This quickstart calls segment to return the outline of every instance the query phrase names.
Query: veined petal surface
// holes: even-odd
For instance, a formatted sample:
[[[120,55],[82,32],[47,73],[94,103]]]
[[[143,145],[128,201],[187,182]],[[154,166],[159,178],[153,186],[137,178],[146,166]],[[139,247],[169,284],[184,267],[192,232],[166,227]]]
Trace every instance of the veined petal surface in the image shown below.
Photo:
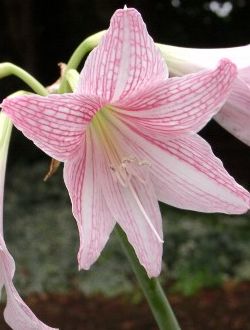
[[[196,134],[171,139],[160,136],[159,140],[156,135],[150,138],[144,134],[144,129],[129,128],[126,124],[119,123],[120,132],[123,132],[124,136],[129,136],[131,141],[132,148],[137,148],[137,154],[139,154],[151,164],[152,181],[155,187],[157,198],[163,202],[181,208],[204,212],[221,212],[231,214],[240,214],[246,212],[250,206],[250,195],[244,188],[237,184],[224,168],[222,163],[212,152],[211,148],[208,143]]]
[[[227,102],[226,103],[214,118],[220,125],[240,140],[249,146],[250,146],[250,83],[246,83],[247,79],[250,79],[250,66],[249,69],[244,71],[244,78],[241,78],[242,74],[240,70],[239,74],[239,78],[233,83],[233,87]]]
[[[111,215],[119,224],[125,232],[137,255],[140,262],[145,268],[149,276],[158,276],[161,270],[162,248],[162,221],[158,203],[149,174],[148,165],[141,160],[136,158],[137,156],[133,151],[128,143],[130,142],[129,138],[122,136],[119,132],[119,126],[110,125],[111,121],[111,116],[107,109],[101,113],[94,124],[90,129],[95,152],[93,154],[94,164],[98,164],[97,180],[104,199]]]
[[[243,82],[245,82],[248,86],[250,89],[250,65],[247,67],[243,68],[239,70],[239,79]]]
[[[208,143],[197,135],[171,140],[158,144],[165,155],[164,160],[159,152],[158,164],[155,163],[154,182],[159,200],[179,208],[183,208],[203,212],[220,212],[230,214],[241,214],[247,212],[250,206],[250,195],[246,190],[236,183],[234,179],[227,172],[224,168],[222,163],[213,153]],[[171,174],[175,181],[172,181],[166,176]],[[169,190],[170,185],[172,187],[171,194]]]
[[[146,270],[149,277],[160,275],[161,268],[163,235],[162,228],[162,220],[157,198],[147,168],[142,169],[148,165],[139,165],[140,159],[133,159],[130,164],[130,157],[137,156],[129,145],[129,139],[119,134],[119,130],[112,126],[112,133],[117,145],[119,145],[121,151],[124,156],[123,161],[120,165],[125,174],[127,172],[127,180],[124,181],[124,185],[115,177],[120,168],[112,169],[104,154],[102,160],[104,161],[100,162],[102,168],[100,172],[104,174],[101,183],[104,198],[112,215],[125,232],[129,241],[133,247],[140,262]],[[139,168],[129,169],[129,166],[134,166]],[[127,161],[129,165],[125,165]]]
[[[110,211],[126,234],[129,241],[133,247],[140,262],[146,270],[149,277],[155,277],[159,276],[161,270],[162,256],[162,244],[153,232],[145,218],[145,216],[138,204],[137,198],[158,234],[162,239],[162,220],[157,198],[152,184],[148,177],[144,184],[134,178],[131,179],[130,184],[132,188],[124,187],[117,182],[115,182],[108,167],[103,164],[106,171],[104,179],[104,184],[102,188],[104,193],[104,197],[110,209]]]
[[[236,76],[236,66],[229,61],[223,59],[215,70],[205,70],[179,78],[178,77],[169,79],[154,85],[126,101],[115,104],[116,109],[118,115],[120,114],[124,121],[128,122],[132,125],[144,127],[146,131],[158,133],[163,132],[172,135],[178,135],[182,133],[199,131],[220,108],[226,100],[233,82]]]
[[[211,49],[203,49],[187,48],[164,45],[158,45],[161,50],[169,69],[171,76],[181,76],[189,73],[196,72],[205,68],[211,68],[220,58],[227,58],[234,62],[238,69],[238,76],[233,85],[231,94],[229,96],[227,101],[218,114],[214,118],[220,125],[240,140],[249,146],[250,146],[250,134],[249,132],[250,114],[250,50],[250,44],[238,47]]]
[[[7,297],[7,303],[6,307],[4,311],[4,316],[7,323],[13,330],[35,330],[33,329],[42,330],[49,330],[55,329],[50,327],[46,325],[37,318],[30,309],[24,302],[19,295],[14,286],[12,280],[15,270],[15,266],[14,261],[12,257],[6,247],[2,236],[0,234],[0,267],[1,271],[0,280],[0,284],[5,286]]]
[[[36,95],[28,95],[5,99],[1,105],[4,111],[12,120],[15,126],[22,131],[24,135],[33,141],[36,145],[53,158],[63,161],[71,157],[71,156],[79,146],[83,138],[85,129],[93,116],[100,107],[98,98],[72,94],[56,95],[51,95],[44,97]]]
[[[87,59],[80,76],[80,81],[76,92],[80,94],[96,94],[101,97],[109,103],[127,97],[136,90],[140,90],[156,81],[164,79],[168,77],[168,70],[163,58],[159,50],[155,45],[152,39],[148,34],[146,27],[139,13],[133,7],[121,10],[117,10],[112,17],[108,31],[102,39],[98,47],[91,52]]]
[[[86,140],[79,153],[78,153],[69,161],[65,162],[64,171],[64,177],[65,183],[68,189],[72,204],[72,210],[77,222],[80,239],[80,248],[78,254],[79,269],[89,269],[99,256],[107,241],[111,232],[114,228],[115,222],[105,202],[101,187],[101,183],[103,179],[103,173],[99,173],[100,167],[100,161],[97,149],[93,147],[93,138],[89,131],[86,135]]]

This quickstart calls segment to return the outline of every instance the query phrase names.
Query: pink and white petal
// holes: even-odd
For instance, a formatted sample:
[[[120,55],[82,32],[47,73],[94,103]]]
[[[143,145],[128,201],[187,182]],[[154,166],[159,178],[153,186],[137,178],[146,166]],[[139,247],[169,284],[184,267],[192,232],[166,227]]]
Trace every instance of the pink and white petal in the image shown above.
[[[250,85],[248,85],[243,81],[238,79],[233,83],[233,88],[228,100],[219,112],[214,118],[219,124],[236,137],[243,142],[250,146]]]
[[[113,179],[115,178],[111,175],[109,167],[103,164],[105,172],[106,171],[103,182],[106,182],[102,187],[106,203],[109,205],[110,211],[126,234],[129,241],[133,247],[140,262],[146,270],[149,277],[156,277],[160,274],[162,257],[162,244],[153,232],[136,200],[138,198],[139,202],[142,206],[144,210],[158,234],[162,239],[162,220],[157,199],[155,195],[152,183],[148,179],[145,185],[134,178],[132,178],[130,184],[132,188],[124,187],[118,182]]]
[[[13,330],[32,330],[36,329],[43,330],[55,329],[48,326],[39,320],[21,298],[15,288],[12,282],[6,284],[7,300],[7,304],[4,312],[4,316],[7,323]]]
[[[13,278],[15,270],[15,266],[14,261],[12,257],[8,251],[5,244],[3,236],[3,233],[0,233],[0,299],[1,297],[2,289],[5,284],[6,280],[10,280]],[[6,275],[6,268],[8,271],[8,275]]]
[[[240,214],[246,212],[250,206],[250,194],[233,179],[228,173],[223,166],[222,162],[214,155],[209,144],[198,135],[188,135],[175,139],[151,137],[151,139],[143,134],[143,130],[132,130],[119,121],[120,132],[131,140],[130,144],[137,149],[137,154],[143,159],[151,163],[151,174],[157,197],[162,202],[181,208],[204,212],[219,212],[231,214]]]
[[[117,104],[114,106],[116,114],[123,120],[135,127],[139,126],[151,134],[155,131],[155,134],[164,133],[175,135],[188,132],[193,133],[199,131],[223,105],[227,98],[231,89],[232,84],[236,76],[236,66],[227,60],[222,60],[219,65],[215,70],[205,70],[179,78],[171,78],[150,87],[143,92],[139,92],[136,97],[129,98],[126,102]]]
[[[85,129],[93,116],[100,107],[100,104],[97,98],[71,94],[64,94],[62,95],[51,95],[47,96],[29,95],[5,99],[1,105],[2,109],[11,119],[16,127],[23,132],[24,135],[33,141],[36,145],[53,158],[63,161],[71,157],[82,141]]]
[[[105,245],[114,227],[115,222],[105,202],[101,187],[102,173],[98,173],[99,167],[98,165],[100,161],[93,146],[93,138],[91,134],[87,133],[85,144],[74,158],[65,162],[64,171],[64,178],[71,200],[73,214],[77,222],[80,238],[80,248],[78,254],[79,269],[89,269],[99,256]]]
[[[4,316],[7,323],[13,330],[32,330],[36,329],[40,330],[44,330],[55,329],[46,325],[37,318],[30,309],[24,302],[18,293],[13,284],[12,280],[15,270],[15,264],[13,259],[6,247],[2,236],[0,234],[0,258],[1,280],[5,287],[7,295],[7,303],[6,307],[4,311]]]
[[[247,84],[250,89],[250,66],[248,63],[248,66],[239,70],[239,79],[240,79]],[[250,46],[249,44],[249,48],[250,50]]]
[[[116,169],[112,169],[104,149],[99,148],[98,153],[103,153],[103,157],[99,159],[99,171],[102,175],[101,185],[104,198],[113,216],[125,232],[129,241],[133,247],[140,262],[144,267],[150,277],[154,277],[158,276],[161,270],[162,250],[162,220],[157,199],[154,190],[153,185],[148,174],[148,166],[145,165],[145,171],[142,166],[137,169],[136,166],[140,167],[137,163],[131,163],[131,168],[127,170],[132,174],[124,187],[117,177]],[[133,149],[129,143],[130,139],[119,134],[119,127],[111,127],[108,120],[104,125],[109,131],[112,130],[113,138],[119,148],[119,153],[121,152],[125,159],[138,155],[133,153]]]
[[[80,81],[76,92],[82,94],[96,94],[105,99],[108,103],[116,100],[125,98],[136,90],[141,89],[146,86],[151,84],[155,81],[162,80],[168,76],[168,70],[163,58],[159,50],[155,45],[152,39],[148,34],[146,27],[139,12],[132,8],[118,9],[111,18],[110,26],[100,43],[90,54],[80,75]]]
[[[187,137],[158,143],[161,150],[158,154],[158,158],[152,166],[155,169],[153,173],[154,177],[153,181],[156,188],[158,199],[163,202],[174,206],[180,208],[188,209],[203,212],[220,212],[230,214],[239,214],[247,212],[250,206],[250,195],[244,188],[237,184],[224,168],[222,162],[214,156],[210,147],[207,142],[197,135]]]

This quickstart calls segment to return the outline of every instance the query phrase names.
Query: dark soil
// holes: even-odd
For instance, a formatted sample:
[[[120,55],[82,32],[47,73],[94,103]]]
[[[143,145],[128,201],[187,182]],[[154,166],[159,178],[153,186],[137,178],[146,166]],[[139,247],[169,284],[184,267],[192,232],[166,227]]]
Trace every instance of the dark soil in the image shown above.
[[[157,327],[146,304],[142,303],[135,305],[128,300],[122,297],[114,298],[95,297],[87,298],[79,294],[74,293],[66,295],[36,295],[30,296],[25,300],[35,313],[45,322],[49,325],[60,328],[62,330],[157,330]],[[207,289],[192,297],[185,297],[178,295],[169,295],[170,301],[183,330],[250,330],[250,283],[242,283],[237,285],[233,284],[228,284],[220,289]],[[10,329],[5,324],[3,320],[2,313],[3,306],[1,306],[0,329],[5,330]]]

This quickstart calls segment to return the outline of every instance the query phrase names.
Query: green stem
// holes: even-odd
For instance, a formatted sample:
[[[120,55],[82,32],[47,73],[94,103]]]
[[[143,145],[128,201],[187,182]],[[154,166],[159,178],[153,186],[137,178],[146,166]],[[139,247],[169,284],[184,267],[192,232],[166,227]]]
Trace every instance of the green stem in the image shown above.
[[[140,264],[135,254],[133,249],[129,243],[124,233],[121,228],[117,226],[116,231],[123,247],[128,258],[139,283],[146,297],[152,312],[160,330],[180,330],[180,326],[179,326],[174,314],[168,301],[160,284],[158,279],[149,279],[144,269]]]
[[[86,55],[88,53],[95,47],[97,46],[101,39],[101,38],[105,32],[106,31],[101,31],[85,39],[76,49],[73,53],[69,60],[67,64],[67,67],[62,78],[61,83],[59,89],[59,93],[64,93],[68,91],[68,88],[66,76],[67,71],[71,69],[77,69],[82,60]]]
[[[23,81],[36,93],[40,95],[45,96],[49,93],[48,92],[44,86],[31,75],[21,68],[11,63],[7,62],[3,63],[0,63],[0,79],[6,77],[10,75],[13,75],[19,78]]]

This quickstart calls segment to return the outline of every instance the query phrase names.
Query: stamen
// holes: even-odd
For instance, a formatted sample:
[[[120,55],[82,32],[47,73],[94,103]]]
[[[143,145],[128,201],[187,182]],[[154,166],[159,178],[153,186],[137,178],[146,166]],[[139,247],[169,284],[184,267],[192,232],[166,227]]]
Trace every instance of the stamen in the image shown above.
[[[110,165],[110,168],[115,175],[117,180],[124,187],[128,188],[132,194],[140,210],[144,216],[148,224],[153,232],[160,243],[163,243],[163,241],[159,235],[147,214],[137,194],[132,185],[131,181],[132,177],[134,177],[138,179],[142,184],[146,184],[145,180],[139,176],[133,168],[128,168],[128,164],[132,163],[136,163],[136,165],[141,166],[150,165],[150,163],[145,160],[139,161],[134,157],[127,157],[122,160],[121,164],[120,164],[117,169],[114,165]]]
[[[145,166],[145,165],[149,166],[151,165],[148,161],[144,160],[140,161],[135,157],[130,156],[122,159],[121,164],[117,167],[112,164],[110,166],[111,171],[116,174],[116,178],[122,185],[122,186],[126,187],[129,185],[126,183],[130,182],[132,177],[134,177],[143,184],[146,184],[146,181],[138,175],[136,169],[133,168],[133,166],[128,166],[132,163],[139,166]]]
[[[118,181],[123,187],[127,187],[127,185],[123,178],[121,176],[120,172],[116,170],[116,168],[112,165],[110,165],[110,169],[112,170],[112,174],[116,182]]]
[[[124,179],[119,172],[118,174],[117,172],[117,178],[120,183],[123,187],[127,187],[127,181],[129,180]]]
[[[138,161],[138,165],[141,166],[146,166],[144,165],[151,167],[151,163],[149,161],[145,160],[140,160],[142,161]]]

